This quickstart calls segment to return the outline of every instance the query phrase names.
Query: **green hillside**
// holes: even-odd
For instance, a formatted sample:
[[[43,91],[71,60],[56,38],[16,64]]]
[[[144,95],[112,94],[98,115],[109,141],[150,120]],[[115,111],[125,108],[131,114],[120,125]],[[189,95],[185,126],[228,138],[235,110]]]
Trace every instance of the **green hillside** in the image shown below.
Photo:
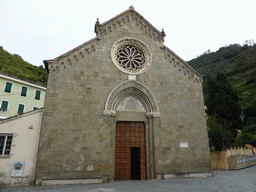
[[[36,84],[45,86],[47,83],[48,75],[46,70],[41,66],[38,67],[31,64],[30,64],[22,59],[18,54],[11,54],[4,50],[3,47],[0,47],[0,73],[4,75],[11,76],[15,78],[16,78]]]
[[[213,52],[208,51],[198,57],[187,62],[190,65],[195,69],[201,74],[206,76],[210,74],[214,75],[218,72],[224,72],[227,76],[229,81],[238,93],[240,98],[240,102],[242,109],[244,109],[256,102],[256,44],[252,45],[246,45],[248,44],[242,46],[238,44],[234,44],[226,47],[223,47],[218,50],[219,51]],[[207,96],[207,90],[204,82],[204,95]]]

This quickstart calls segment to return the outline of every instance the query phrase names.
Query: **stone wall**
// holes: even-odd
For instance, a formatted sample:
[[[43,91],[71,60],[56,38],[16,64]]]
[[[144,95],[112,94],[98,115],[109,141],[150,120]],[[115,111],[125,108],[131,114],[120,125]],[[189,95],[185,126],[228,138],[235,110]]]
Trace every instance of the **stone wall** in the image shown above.
[[[251,166],[256,165],[256,155],[244,155],[244,156],[229,157],[227,158],[228,162],[228,165],[229,169],[238,169],[245,168]]]
[[[211,151],[210,156],[211,154],[211,164],[213,169],[228,169],[228,167],[227,152],[225,151]]]
[[[209,172],[211,171],[209,146],[203,100],[201,76],[174,53],[163,45],[163,40],[158,38],[144,28],[132,14],[137,15],[132,9],[126,13],[108,22],[111,28],[103,24],[97,32],[97,37],[89,41],[69,52],[53,60],[46,61],[49,69],[49,75],[41,135],[36,175],[38,180],[50,178],[77,178],[101,176],[107,175],[110,180],[114,180],[114,168],[115,160],[113,155],[114,145],[115,124],[120,116],[118,111],[106,111],[105,106],[111,93],[117,88],[121,86],[125,88],[134,87],[148,98],[152,105],[153,111],[146,111],[141,121],[146,121],[147,147],[147,167],[148,179],[155,178],[157,174],[170,173]],[[132,37],[144,42],[149,48],[152,53],[152,65],[147,71],[132,78],[115,67],[111,59],[111,49],[114,43],[125,37]],[[126,120],[131,121],[135,119],[131,111],[126,116]]]
[[[239,169],[247,167],[254,165],[256,165],[256,156],[255,154],[256,148],[240,147],[236,148],[235,146],[235,148],[231,148],[226,150],[227,151],[211,151],[211,164],[213,169],[227,169],[225,170],[234,169]]]

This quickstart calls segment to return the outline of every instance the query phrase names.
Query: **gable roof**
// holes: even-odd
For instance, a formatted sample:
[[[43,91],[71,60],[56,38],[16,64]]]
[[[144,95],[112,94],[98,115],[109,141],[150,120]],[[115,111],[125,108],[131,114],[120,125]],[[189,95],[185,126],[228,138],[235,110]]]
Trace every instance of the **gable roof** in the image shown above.
[[[96,51],[94,43],[100,40],[102,36],[106,35],[109,33],[114,32],[117,28],[122,26],[129,22],[132,22],[139,26],[139,29],[146,31],[144,34],[149,36],[155,41],[162,42],[162,47],[160,47],[164,52],[165,58],[176,67],[178,67],[180,72],[184,73],[186,75],[192,80],[196,82],[202,82],[203,76],[201,75],[194,69],[176,54],[167,47],[163,45],[165,34],[163,30],[161,32],[158,30],[151,24],[131,6],[130,8],[107,21],[101,24],[99,23],[98,18],[95,25],[95,33],[98,36],[90,40],[60,56],[54,59],[50,60],[43,60],[47,71],[49,74],[49,70],[59,70],[61,66],[64,68],[68,65],[72,65],[72,62],[76,62],[79,54],[83,58],[88,55]],[[59,61],[66,56],[68,58],[64,61]]]
[[[140,25],[142,30],[145,30],[147,34],[155,40],[155,41],[164,42],[165,32],[162,30],[161,32],[157,29],[150,23],[140,14],[136,11],[135,11],[133,6],[130,6],[127,10],[121,13],[105,22],[101,24],[100,24],[98,20],[96,21],[95,28],[96,37],[88,41],[69,51],[61,55],[54,59],[46,60],[43,61],[46,69],[49,74],[49,64],[53,63],[53,62],[71,54],[89,44],[94,41],[99,39],[97,35],[104,35],[109,33],[107,32],[112,32],[112,30],[115,30],[118,26],[122,26],[123,23],[130,22],[135,20],[135,21],[138,26]]]
[[[129,9],[121,13],[107,21],[101,24],[99,23],[98,18],[95,25],[95,30],[94,30],[98,37],[98,34],[102,34],[103,35],[108,33],[115,29],[119,26],[122,26],[123,23],[130,22],[135,20],[137,26],[141,26],[141,29],[146,31],[147,34],[154,37],[154,40],[157,40],[161,42],[164,42],[165,33],[162,29],[162,31],[160,31],[157,29],[140,14],[136,11],[135,11],[133,6],[130,6]]]

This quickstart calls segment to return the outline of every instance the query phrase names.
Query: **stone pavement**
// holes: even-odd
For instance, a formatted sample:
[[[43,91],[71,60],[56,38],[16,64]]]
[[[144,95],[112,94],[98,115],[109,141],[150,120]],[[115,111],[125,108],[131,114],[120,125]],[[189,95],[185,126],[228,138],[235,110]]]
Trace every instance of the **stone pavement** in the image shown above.
[[[191,191],[199,192],[217,192],[221,191],[226,192],[256,192],[256,165],[245,169],[233,171],[224,171],[214,170],[214,177],[202,178],[176,179],[163,180],[159,180],[135,181],[122,181],[112,182],[100,184],[76,185],[70,185],[48,186],[35,186],[13,187],[4,188],[0,191],[5,192],[36,192],[34,191],[43,192],[130,192],[128,191],[137,192],[193,192]]]

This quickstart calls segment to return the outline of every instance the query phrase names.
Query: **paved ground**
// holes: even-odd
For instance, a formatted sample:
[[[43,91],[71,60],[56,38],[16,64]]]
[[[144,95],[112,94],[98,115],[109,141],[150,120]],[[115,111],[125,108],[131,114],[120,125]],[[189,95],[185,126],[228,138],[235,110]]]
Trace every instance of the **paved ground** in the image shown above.
[[[221,191],[226,192],[256,192],[256,166],[244,169],[235,171],[214,171],[214,176],[207,178],[200,178],[180,179],[158,180],[136,181],[126,181],[112,182],[101,184],[75,185],[44,186],[36,186],[14,187],[0,189],[0,191],[5,192],[32,192],[36,191],[43,192],[130,192],[128,191],[137,192],[193,192],[191,191],[200,192],[217,192]]]

